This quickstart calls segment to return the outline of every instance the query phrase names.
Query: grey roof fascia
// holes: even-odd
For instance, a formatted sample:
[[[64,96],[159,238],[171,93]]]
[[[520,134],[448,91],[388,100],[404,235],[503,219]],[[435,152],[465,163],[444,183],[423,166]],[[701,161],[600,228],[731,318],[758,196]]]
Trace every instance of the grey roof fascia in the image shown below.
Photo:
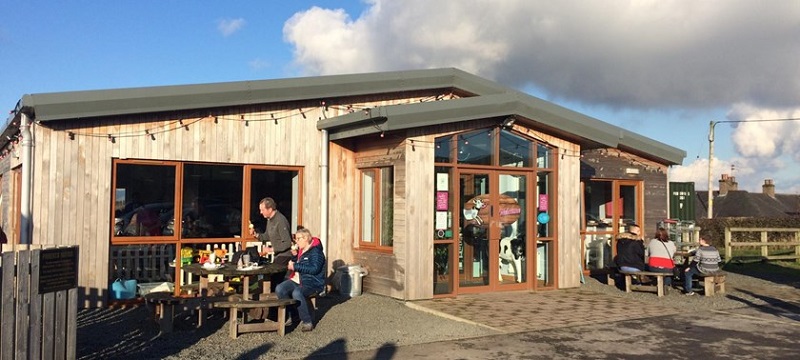
[[[490,94],[503,92],[508,90],[495,83],[457,69],[445,68],[377,73],[321,76],[301,78],[232,82],[191,85],[185,85],[46,93],[24,95],[22,99],[23,108],[35,116],[36,121],[47,121],[120,115],[217,108],[222,107],[309,100],[410,91],[454,88],[469,94]]]
[[[510,92],[509,93],[422,103],[384,106],[358,111],[353,113],[322,120],[317,123],[317,128],[328,130],[330,140],[338,140],[357,136],[479,119],[516,115],[571,136],[583,142],[614,148],[624,147],[629,151],[640,153],[661,159],[671,164],[681,164],[686,152],[582,114],[525,94]]]
[[[620,147],[629,150],[636,150],[645,151],[649,154],[668,161],[673,164],[678,165],[682,164],[683,160],[686,156],[686,151],[681,149],[676,148],[664,143],[648,138],[644,136],[624,129],[620,129]]]
[[[319,121],[316,128],[330,130],[330,139],[335,140],[355,136],[352,127],[356,124],[371,128],[366,131],[367,134],[444,124],[486,118],[518,115],[549,127],[570,132],[579,137],[607,146],[616,147],[618,143],[618,133],[615,128],[598,120],[588,121],[589,117],[582,115],[576,118],[569,118],[581,114],[552,111],[564,108],[548,106],[545,108],[533,106],[522,101],[519,95],[514,93],[483,96],[414,104],[383,106],[357,112]],[[367,121],[372,118],[383,118],[387,119],[383,126],[377,127]],[[344,131],[339,131],[345,127],[349,128]],[[540,100],[542,104],[550,104]]]

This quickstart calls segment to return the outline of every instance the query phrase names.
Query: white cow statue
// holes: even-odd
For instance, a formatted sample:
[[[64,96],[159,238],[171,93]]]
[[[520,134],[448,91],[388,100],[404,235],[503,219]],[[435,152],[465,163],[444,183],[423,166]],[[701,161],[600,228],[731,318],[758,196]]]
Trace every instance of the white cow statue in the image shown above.
[[[514,268],[515,278],[516,282],[521,283],[522,281],[522,261],[525,257],[525,245],[524,240],[516,237],[506,237],[500,240],[500,250],[499,252],[500,264],[505,263],[511,264]],[[498,271],[500,281],[502,282],[502,274]]]

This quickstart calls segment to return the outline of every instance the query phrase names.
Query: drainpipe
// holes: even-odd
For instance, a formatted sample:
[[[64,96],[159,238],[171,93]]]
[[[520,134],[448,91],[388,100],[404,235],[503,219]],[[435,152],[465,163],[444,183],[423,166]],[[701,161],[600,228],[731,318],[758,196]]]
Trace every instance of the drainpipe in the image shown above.
[[[21,213],[20,236],[20,242],[23,244],[32,244],[31,232],[32,226],[31,201],[32,181],[32,163],[33,143],[30,120],[23,111],[20,115],[20,133],[22,137],[21,145],[22,149],[21,200]]]
[[[329,135],[327,130],[322,130],[322,142],[320,179],[321,189],[320,188],[321,204],[320,237],[326,259],[328,252],[328,213],[329,174]]]

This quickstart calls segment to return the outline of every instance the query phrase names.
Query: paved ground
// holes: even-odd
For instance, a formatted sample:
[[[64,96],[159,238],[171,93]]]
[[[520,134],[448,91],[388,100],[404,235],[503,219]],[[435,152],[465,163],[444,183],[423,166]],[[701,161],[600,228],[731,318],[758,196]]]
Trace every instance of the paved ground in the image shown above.
[[[617,297],[580,289],[535,293],[501,293],[460,296],[456,298],[427,300],[411,303],[414,308],[501,331],[506,334],[401,347],[387,346],[375,350],[350,353],[337,357],[341,359],[483,359],[565,358],[619,359],[648,357],[686,359],[695,358],[800,359],[800,289],[794,286],[772,285],[752,289],[732,288],[739,291],[756,294],[768,304],[756,305],[740,298],[741,307],[723,310],[709,310],[699,313],[681,313],[681,309],[669,309],[658,305],[658,297],[646,301],[631,297]]]

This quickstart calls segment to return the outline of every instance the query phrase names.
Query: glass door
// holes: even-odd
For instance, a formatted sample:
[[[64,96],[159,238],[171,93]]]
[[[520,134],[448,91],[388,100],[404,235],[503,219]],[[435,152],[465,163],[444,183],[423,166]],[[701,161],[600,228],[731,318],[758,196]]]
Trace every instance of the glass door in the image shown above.
[[[523,174],[509,174],[501,173],[498,180],[499,192],[497,203],[497,208],[494,213],[499,230],[499,238],[496,245],[498,249],[498,273],[497,277],[501,286],[506,287],[517,284],[523,284],[528,282],[528,263],[527,259],[531,258],[527,252],[528,239],[526,235],[527,202],[526,197],[528,186],[527,176]]]
[[[460,233],[459,238],[459,285],[460,289],[486,287],[490,285],[491,263],[495,263],[490,253],[489,240],[491,236],[490,191],[490,173],[472,173],[462,172],[459,176],[459,201],[462,211],[459,222]]]

